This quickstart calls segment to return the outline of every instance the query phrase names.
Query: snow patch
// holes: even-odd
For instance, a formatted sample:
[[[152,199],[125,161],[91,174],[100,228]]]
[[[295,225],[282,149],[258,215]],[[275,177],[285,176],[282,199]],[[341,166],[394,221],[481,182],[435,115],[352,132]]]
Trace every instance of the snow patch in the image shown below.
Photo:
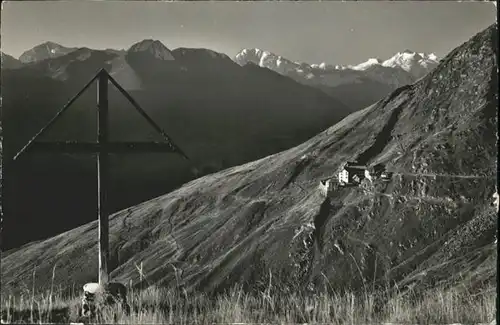
[[[350,66],[351,69],[355,70],[359,70],[363,71],[375,65],[380,65],[381,63],[379,59],[375,58],[370,58],[370,59],[366,61],[355,66]]]

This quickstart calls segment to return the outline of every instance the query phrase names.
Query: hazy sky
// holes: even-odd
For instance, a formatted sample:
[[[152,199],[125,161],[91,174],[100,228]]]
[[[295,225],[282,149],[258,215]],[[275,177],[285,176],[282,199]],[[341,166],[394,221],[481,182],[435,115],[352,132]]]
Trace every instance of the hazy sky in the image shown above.
[[[179,47],[202,47],[225,53],[232,57],[243,48],[259,48],[268,50],[293,60],[313,63],[348,64],[359,63],[371,57],[388,58],[396,52],[408,49],[420,52],[434,52],[440,57],[496,21],[496,9],[491,3],[442,1],[416,2],[405,1],[341,2],[163,2],[84,1],[52,2],[6,1],[2,3],[1,22],[1,50],[17,57],[25,50],[48,40],[67,46],[86,46],[92,48],[127,48],[135,42],[147,38],[158,39],[171,49]]]

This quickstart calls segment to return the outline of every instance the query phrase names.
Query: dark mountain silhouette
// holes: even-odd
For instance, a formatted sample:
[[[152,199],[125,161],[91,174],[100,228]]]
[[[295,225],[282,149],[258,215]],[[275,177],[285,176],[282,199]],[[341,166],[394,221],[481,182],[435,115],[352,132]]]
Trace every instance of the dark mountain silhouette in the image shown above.
[[[30,76],[46,76],[54,79],[63,81],[75,87],[80,87],[92,78],[101,67],[110,70],[112,60],[117,58],[118,54],[112,52],[106,51],[93,50],[88,48],[80,48],[74,50],[67,54],[54,58],[28,64],[22,71]]]
[[[166,193],[195,178],[266,156],[297,145],[343,118],[350,112],[347,107],[317,89],[303,85],[263,68],[251,69],[239,66],[224,55],[206,49],[179,49],[171,51],[157,41],[146,40],[133,45],[127,52],[99,51],[83,48],[75,50],[66,55],[29,64],[21,69],[4,71],[2,83],[5,163],[5,234],[2,245],[4,250],[18,246],[32,240],[42,239],[86,223],[96,218],[96,165],[92,158],[79,155],[27,155],[14,164],[9,161],[18,150],[45,125],[70,98],[102,68],[106,68],[122,83],[136,86],[130,93],[192,159],[188,162],[168,154],[124,155],[112,157],[111,207],[115,211]],[[42,140],[70,140],[95,141],[96,127],[96,89],[94,85],[74,105]],[[161,140],[123,96],[110,87],[111,136],[114,141],[138,141]]]
[[[434,71],[414,84],[399,89],[375,104],[351,115],[301,145],[268,157],[191,181],[173,192],[114,214],[110,219],[112,279],[137,284],[141,281],[134,265],[141,264],[150,284],[175,285],[180,282],[188,289],[216,292],[235,285],[243,285],[246,289],[263,291],[272,277],[273,286],[285,291],[305,288],[321,290],[325,288],[363,290],[367,287],[398,284],[400,291],[412,286],[416,292],[432,286],[450,286],[467,283],[472,293],[485,285],[496,286],[496,238],[498,206],[492,204],[496,185],[498,79],[497,75],[498,33],[496,24],[478,34],[446,56]],[[49,288],[52,267],[57,263],[56,283],[66,285],[96,280],[97,271],[97,222],[94,221],[46,240],[27,245],[2,257],[2,291],[14,291],[32,281],[32,268],[37,265],[36,284]],[[358,159],[369,165],[382,163],[394,174],[388,183],[377,180],[352,187],[334,187],[328,199],[317,190],[320,180],[336,174],[344,162]]]
[[[333,87],[329,87],[321,85],[314,86],[322,90],[327,94],[338,99],[347,106],[354,110],[366,107],[376,102],[391,93],[396,87],[380,82],[366,78],[359,78],[356,82],[346,83]]]
[[[159,40],[147,39],[132,45],[128,51],[130,53],[146,53],[150,56],[156,59],[161,60],[165,60],[167,61],[174,60],[174,58],[171,51],[163,44]]]
[[[12,56],[2,52],[0,52],[1,60],[1,66],[2,70],[5,69],[16,69],[22,66],[23,64],[22,62]]]

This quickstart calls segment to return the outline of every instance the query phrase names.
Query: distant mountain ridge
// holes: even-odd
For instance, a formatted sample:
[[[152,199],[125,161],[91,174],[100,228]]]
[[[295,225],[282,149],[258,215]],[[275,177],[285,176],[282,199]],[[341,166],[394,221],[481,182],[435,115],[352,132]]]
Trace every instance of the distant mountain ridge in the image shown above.
[[[320,84],[333,87],[343,83],[351,83],[353,79],[368,78],[391,85],[398,87],[408,84],[416,80],[432,70],[438,64],[439,60],[435,54],[418,53],[408,50],[396,53],[394,56],[384,61],[375,58],[371,58],[357,65],[333,65],[324,63],[318,64],[311,64],[299,62],[294,62],[279,55],[259,49],[244,49],[235,56],[235,62],[241,65],[252,63],[291,77],[301,82],[309,84]],[[391,71],[391,76],[387,77],[387,71]],[[391,70],[383,69],[385,68],[391,68]]]
[[[20,67],[24,64],[22,62],[12,56],[2,52],[0,52],[1,60],[1,68],[4,69],[15,69]]]
[[[136,43],[131,46],[128,52],[146,52],[151,55],[156,59],[163,60],[174,60],[172,53],[164,44],[157,40],[148,39]]]
[[[132,90],[142,89],[145,85],[137,73],[142,73],[142,77],[148,79],[164,79],[168,79],[167,73],[177,73],[182,70],[186,72],[186,65],[199,69],[208,68],[214,70],[221,64],[234,68],[238,66],[225,54],[207,49],[197,48],[179,48],[171,50],[158,40],[146,39],[133,44],[126,50],[107,49],[103,50],[91,49],[86,47],[76,48],[70,48],[51,42],[46,42],[24,52],[21,56],[21,60],[5,55],[4,69],[9,69],[26,65],[28,69],[35,70],[39,73],[57,80],[68,81],[71,75],[76,73],[78,64],[83,69],[82,73],[95,73],[96,66],[105,67],[115,79],[122,84],[125,89]],[[146,70],[140,70],[146,67],[142,63],[148,66]]]
[[[295,62],[269,51],[253,48],[255,49],[244,49],[235,56],[234,61],[240,65],[244,65],[248,63],[253,63],[261,67],[267,68],[296,80],[309,84],[324,85],[333,87],[344,83],[348,83],[364,77],[398,87],[412,82],[429,72],[438,64],[439,60],[434,53],[429,54],[407,50],[397,53],[385,61],[375,58],[371,58],[366,61],[356,65],[334,65],[325,63],[315,64],[310,64],[302,62]],[[119,55],[129,52],[148,52],[156,58],[162,60],[176,60],[174,52],[187,52],[186,47],[173,50],[168,49],[160,40],[146,39],[133,44],[127,51],[110,49],[102,51]],[[50,41],[38,45],[24,52],[19,59],[22,63],[34,63],[50,58],[63,56],[79,49],[67,47]],[[213,57],[217,53],[218,52],[211,51]],[[349,73],[339,73],[345,70]],[[393,75],[389,77],[387,71]],[[384,67],[392,70],[383,69]]]
[[[412,83],[428,73],[439,63],[438,58],[433,54],[418,53],[407,50],[397,53],[386,61],[376,58],[371,58],[357,65],[348,65],[348,66],[328,64],[324,62],[319,64],[312,64],[300,62],[294,62],[279,55],[259,49],[244,49],[234,57],[234,61],[241,65],[254,64],[261,67],[266,68],[293,79],[297,82],[315,87],[336,98],[355,110],[363,108],[381,99],[393,90]]]
[[[72,48],[66,47],[56,43],[48,41],[43,43],[36,46],[31,49],[24,52],[20,55],[19,60],[23,63],[29,63],[38,62],[46,59],[60,57],[77,50],[77,48]]]
[[[258,49],[244,49],[232,59],[225,54],[206,49],[179,48],[171,50],[160,41],[151,39],[145,39],[134,44],[127,50],[115,50],[111,49],[101,50],[89,50],[94,53],[103,53],[114,56],[107,61],[110,72],[126,89],[135,90],[145,87],[145,81],[140,78],[138,74],[157,83],[161,80],[165,80],[163,75],[171,73],[177,74],[180,70],[188,74],[185,62],[189,62],[192,70],[196,64],[196,69],[215,70],[224,67],[226,72],[235,68],[229,68],[234,62],[241,66],[251,63],[263,68],[269,69],[302,84],[317,88],[354,110],[361,109],[372,104],[397,88],[411,83],[432,70],[438,61],[436,55],[408,51],[398,52],[392,57],[384,61],[372,58],[362,63],[352,66],[333,65],[324,63],[313,64],[294,62],[271,52]],[[34,64],[61,57],[81,49],[70,48],[51,42],[47,42],[25,52],[23,60]],[[52,71],[46,74],[57,79],[66,78],[64,63],[57,72]],[[149,61],[146,57],[154,58],[155,66],[149,63],[145,66],[139,62]],[[130,62],[135,62],[135,69],[131,68]]]

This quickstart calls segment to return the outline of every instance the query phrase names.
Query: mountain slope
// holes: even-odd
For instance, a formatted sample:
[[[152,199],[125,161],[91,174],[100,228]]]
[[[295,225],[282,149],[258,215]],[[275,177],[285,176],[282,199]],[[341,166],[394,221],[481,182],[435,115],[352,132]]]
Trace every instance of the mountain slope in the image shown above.
[[[67,84],[72,84],[76,87],[80,87],[94,75],[99,69],[104,68],[127,90],[142,89],[142,84],[140,79],[132,68],[128,64],[125,59],[127,51],[110,49],[104,50],[97,50],[85,48],[69,49],[65,51],[55,52],[53,56],[31,62],[25,65],[23,73],[29,75],[46,76],[54,79],[63,81]],[[138,42],[135,51],[143,50]]]
[[[15,58],[14,57],[2,52],[0,52],[1,60],[1,68],[4,69],[15,69],[20,67],[23,65],[22,62],[21,62]]]
[[[72,52],[77,48],[69,48],[53,42],[48,41],[38,45],[29,50],[22,53],[19,59],[22,63],[34,63],[42,61],[46,59],[60,57]]]
[[[148,39],[139,42],[132,45],[128,51],[130,53],[146,53],[156,59],[161,60],[167,61],[174,60],[174,58],[171,51],[163,44],[159,40]]]
[[[216,291],[238,284],[257,291],[268,285],[271,272],[273,286],[286,290],[310,288],[362,289],[366,281],[378,285],[398,283],[400,288],[450,285],[465,280],[478,288],[495,282],[496,252],[495,240],[497,208],[491,204],[496,182],[496,144],[498,88],[496,55],[498,32],[495,25],[478,34],[449,54],[435,70],[415,84],[400,88],[385,99],[361,111],[352,114],[332,127],[299,146],[257,161],[197,179],[166,195],[114,214],[110,219],[112,277],[118,281],[139,283],[135,265],[142,263],[149,282],[174,285],[178,280],[189,288]],[[8,292],[31,282],[33,266],[37,265],[36,284],[49,287],[52,267],[57,263],[56,282],[64,285],[95,280],[97,273],[97,223],[93,222],[46,240],[34,243],[2,257],[2,290]],[[360,187],[335,187],[330,198],[323,197],[317,187],[320,180],[336,173],[344,161],[359,159],[369,164],[384,163],[394,174],[390,182],[363,183]]]
[[[117,57],[117,54],[103,51],[86,48],[74,49],[67,54],[62,54],[55,57],[34,62],[26,66],[23,70],[27,73],[38,76],[47,76],[53,79],[59,80],[75,86],[82,86],[92,78],[100,68],[105,68],[111,71],[111,60]]]

